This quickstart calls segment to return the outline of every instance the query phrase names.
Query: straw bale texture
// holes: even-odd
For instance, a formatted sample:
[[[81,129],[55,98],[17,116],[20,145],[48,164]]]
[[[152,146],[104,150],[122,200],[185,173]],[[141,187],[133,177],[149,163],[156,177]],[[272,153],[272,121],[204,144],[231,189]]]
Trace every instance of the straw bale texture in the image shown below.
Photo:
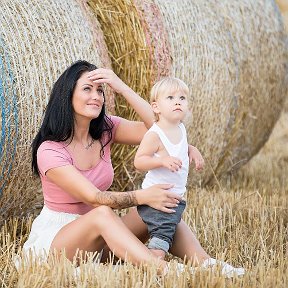
[[[217,177],[237,169],[252,157],[266,141],[276,120],[279,116],[284,97],[286,86],[285,77],[286,73],[284,65],[287,61],[283,23],[276,5],[273,0],[213,1],[134,0],[102,1],[88,1],[99,19],[112,60],[112,64],[118,75],[147,99],[152,82],[163,76],[173,75],[182,79],[187,83],[191,91],[190,103],[192,108],[192,113],[186,122],[189,132],[189,142],[199,148],[206,159],[206,169],[200,176],[195,173],[190,178],[191,184],[210,182]],[[134,154],[120,152],[118,162],[125,162],[122,170],[128,167],[130,179],[135,179],[129,163]],[[115,109],[119,115],[131,117],[130,110],[123,109],[126,104],[117,100]],[[125,179],[119,170],[119,179]],[[141,49],[142,53],[135,53]]]
[[[157,4],[151,1],[134,0],[134,4],[138,11],[139,16],[145,33],[146,41],[147,45],[151,52],[152,62],[153,77],[152,79],[153,83],[158,80],[162,77],[168,76],[171,70],[172,61],[171,56],[171,46],[169,40],[168,32],[165,27],[161,12]]]
[[[127,84],[141,95],[147,99],[153,79],[154,72],[152,59],[153,47],[147,39],[147,28],[144,23],[141,11],[137,9],[132,0],[89,0],[87,2],[90,7],[92,12],[96,15],[102,29],[111,60],[114,72]],[[137,177],[132,161],[136,147],[126,146],[116,146],[113,147],[113,160],[115,176],[112,189],[122,190],[129,189],[134,187],[135,177]],[[117,115],[129,119],[137,120],[135,113],[127,104],[125,100],[118,94],[115,100],[115,110]]]
[[[237,169],[244,164],[257,152],[267,139],[275,122],[279,116],[284,97],[286,72],[283,64],[288,61],[285,54],[283,26],[278,12],[273,1],[223,1],[215,3],[215,1],[181,1],[181,3],[173,1],[155,0],[161,11],[167,28],[172,49],[172,56],[173,61],[171,74],[183,79],[190,86],[191,92],[192,117],[187,120],[190,142],[197,145],[205,157],[207,166],[201,178],[194,175],[190,179],[192,183],[200,181],[206,183],[226,173]]]
[[[35,208],[35,203],[43,204],[39,191],[39,180],[35,180],[32,176],[31,169],[30,145],[39,125],[53,84],[60,74],[75,60],[84,59],[101,66],[110,67],[108,54],[99,25],[94,15],[87,16],[87,6],[80,4],[76,1],[67,1],[47,0],[41,1],[31,0],[27,1],[19,0],[12,1],[1,0],[0,11],[0,73],[1,79],[0,84],[0,125],[1,136],[0,149],[1,166],[0,173],[0,184],[2,197],[0,201],[0,217],[7,217],[13,214],[23,214]],[[111,111],[113,107],[113,99],[111,91],[108,98],[108,105]],[[90,25],[92,16],[94,25]]]
[[[233,52],[229,33],[223,33],[222,23],[219,20],[219,15],[213,11],[209,3],[201,1],[181,1],[181,3],[172,1],[156,1],[163,16],[164,25],[169,35],[169,40],[171,47],[171,57],[173,60],[170,74],[184,80],[189,86],[191,93],[190,105],[192,109],[192,113],[186,122],[188,129],[188,137],[190,143],[196,145],[208,160],[207,166],[216,167],[218,164],[220,156],[226,144],[226,139],[228,136],[227,125],[231,125],[229,122],[231,104],[233,104],[235,82],[231,80],[231,75],[235,74],[235,67],[233,61]],[[196,178],[196,174],[189,178],[197,182],[201,180],[205,182],[211,177],[211,170],[207,168],[201,176],[203,180]]]
[[[287,40],[281,17],[274,1],[230,1],[226,0],[221,2],[218,6],[212,5],[213,8],[218,15],[222,17],[221,21],[224,29],[230,34],[233,40],[234,64],[235,62],[236,73],[232,79],[236,82],[234,92],[236,96],[236,101],[237,109],[232,110],[229,121],[233,120],[227,141],[227,145],[224,149],[219,162],[215,170],[216,175],[220,175],[224,172],[229,171],[233,172],[248,161],[253,155],[257,154],[260,149],[266,142],[275,124],[279,117],[287,92]]]

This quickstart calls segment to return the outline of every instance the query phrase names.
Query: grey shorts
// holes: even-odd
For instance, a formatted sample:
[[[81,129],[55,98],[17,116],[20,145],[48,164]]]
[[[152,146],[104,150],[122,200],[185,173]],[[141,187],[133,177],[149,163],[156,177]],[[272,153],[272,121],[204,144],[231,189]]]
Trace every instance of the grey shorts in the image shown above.
[[[148,225],[148,232],[150,236],[150,239],[148,244],[148,248],[153,249],[160,249],[166,252],[169,250],[172,244],[177,224],[181,221],[181,217],[186,206],[186,200],[181,200],[177,207],[173,208],[176,212],[172,213],[167,213],[157,210],[146,205],[141,205],[137,206],[137,210],[144,223]]]

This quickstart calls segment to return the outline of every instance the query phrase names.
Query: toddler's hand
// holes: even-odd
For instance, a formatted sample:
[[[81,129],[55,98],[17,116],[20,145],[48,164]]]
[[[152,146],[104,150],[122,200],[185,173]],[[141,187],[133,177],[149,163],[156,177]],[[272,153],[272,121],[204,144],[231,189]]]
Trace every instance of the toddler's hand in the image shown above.
[[[196,171],[199,171],[203,169],[204,165],[204,160],[201,154],[197,148],[191,145],[188,145],[188,152],[190,165],[191,164],[193,160],[195,164]]]
[[[182,161],[179,159],[175,157],[169,156],[163,156],[165,157],[161,157],[162,166],[170,170],[170,171],[175,172],[182,168]]]

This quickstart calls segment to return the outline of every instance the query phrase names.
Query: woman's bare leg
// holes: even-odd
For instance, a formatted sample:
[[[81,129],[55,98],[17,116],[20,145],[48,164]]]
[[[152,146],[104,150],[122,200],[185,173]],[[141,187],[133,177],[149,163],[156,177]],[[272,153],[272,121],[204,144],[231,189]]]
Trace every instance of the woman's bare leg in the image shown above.
[[[147,227],[147,226],[142,220],[138,213],[136,208],[130,208],[129,212],[125,215],[120,218],[125,225],[142,243],[146,243],[149,238]],[[107,244],[104,247],[102,258],[102,262],[110,261],[109,253],[111,252]]]
[[[196,263],[195,265],[202,262],[210,257],[203,248],[192,231],[186,223],[182,220],[177,226],[176,232],[174,238],[173,244],[169,252],[174,255],[182,259],[186,259]],[[144,243],[149,239],[147,225],[143,222],[136,209],[132,208],[126,215],[121,218],[123,222],[132,233],[139,239]]]
[[[106,206],[101,206],[96,208],[72,222],[68,224],[60,230],[54,239],[51,246],[51,250],[61,251],[65,247],[65,252],[68,259],[72,260],[77,250],[88,251],[94,252],[99,251],[103,248],[105,242],[117,257],[128,260],[134,264],[139,264],[142,262],[159,264],[160,269],[166,267],[166,262],[158,259],[148,249],[129,229],[113,211],[112,209]]]
[[[236,268],[223,261],[219,261],[210,257],[205,251],[202,247],[197,239],[194,234],[185,222],[182,220],[177,226],[174,240],[170,251],[172,254],[188,261],[192,261],[192,264],[196,266],[200,264],[203,264],[204,260],[210,259],[205,264],[204,268],[212,267],[216,265],[221,266],[221,274],[224,276],[229,278],[236,274],[236,275],[240,276],[245,274],[245,269],[240,267]]]
[[[194,234],[185,222],[181,220],[177,227],[174,239],[173,244],[169,252],[178,257],[182,259],[186,258],[188,260],[195,261],[195,264],[203,262],[206,259],[210,258],[199,242]],[[149,238],[147,227],[140,217],[136,209],[132,208],[125,216],[121,217],[121,219],[125,225],[141,242],[145,243]]]
[[[198,262],[202,262],[210,257],[203,248],[192,231],[186,223],[182,220],[177,226],[173,244],[169,252],[178,257],[182,259],[186,258],[188,260],[195,261],[195,265]],[[138,239],[144,243],[149,239],[147,225],[143,222],[136,209],[132,208],[125,216],[121,217],[122,221],[126,226]]]
[[[203,248],[192,231],[188,226],[182,219],[181,221],[177,226],[175,235],[173,243],[171,248],[169,252],[178,257],[182,259],[187,259],[187,261],[191,260],[195,265],[201,263],[206,259],[210,258],[210,257]]]
[[[145,243],[148,241],[149,237],[147,226],[143,221],[139,215],[136,208],[130,208],[129,212],[121,218],[121,219],[125,225],[141,242]]]
[[[142,220],[138,213],[136,208],[131,208],[127,214],[122,217],[121,218],[123,222],[126,226],[142,243],[146,243],[149,238],[148,229],[147,231],[147,226]],[[150,248],[151,253],[152,253],[159,259],[164,259],[165,257],[165,252],[161,250],[151,249]]]

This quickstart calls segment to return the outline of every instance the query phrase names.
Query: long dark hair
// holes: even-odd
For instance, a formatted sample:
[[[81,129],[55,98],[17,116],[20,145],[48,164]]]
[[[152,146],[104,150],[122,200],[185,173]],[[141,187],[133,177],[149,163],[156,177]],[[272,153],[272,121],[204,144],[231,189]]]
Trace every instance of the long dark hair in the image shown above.
[[[73,138],[74,134],[74,113],[72,105],[72,98],[76,85],[77,81],[81,76],[85,72],[91,71],[97,68],[96,66],[86,61],[80,60],[75,62],[69,67],[66,69],[53,86],[49,101],[45,111],[44,118],[41,126],[32,143],[32,169],[35,174],[39,176],[39,171],[37,163],[37,151],[39,147],[43,142],[48,140],[57,142],[66,141]],[[113,123],[110,118],[108,118],[105,112],[105,100],[102,109],[98,117],[90,121],[89,133],[94,140],[100,140],[101,146],[101,155],[103,155],[103,148],[112,140],[112,133]],[[105,137],[101,138],[106,131],[108,137]],[[106,140],[103,142],[103,138]]]

